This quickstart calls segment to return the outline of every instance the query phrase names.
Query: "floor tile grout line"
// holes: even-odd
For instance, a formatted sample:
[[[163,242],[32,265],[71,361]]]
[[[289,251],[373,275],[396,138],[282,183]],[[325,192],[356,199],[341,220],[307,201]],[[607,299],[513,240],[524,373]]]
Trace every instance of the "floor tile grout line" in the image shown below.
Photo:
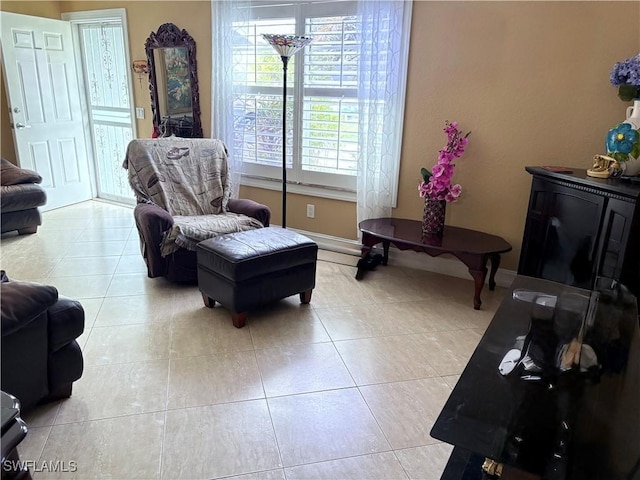
[[[253,475],[273,471],[280,470],[284,470],[284,467],[278,467],[272,468],[262,469],[244,473],[227,475],[216,477],[208,478],[208,480],[222,480],[233,479],[239,476],[248,475]],[[284,479],[286,480],[286,475]]]
[[[396,451],[405,450],[403,449],[398,449],[396,450],[393,449],[389,450],[385,450],[377,452],[365,453],[353,455],[350,455],[329,460],[323,460],[305,463],[284,467],[285,470],[288,469],[313,465],[318,465],[320,464],[357,458],[364,457],[386,453],[395,453]],[[427,444],[425,445],[421,445],[417,447],[408,447],[411,448],[418,448],[424,446],[435,445],[433,444]],[[397,459],[399,464],[402,465],[402,463]],[[407,476],[407,480],[411,477]]]
[[[301,345],[319,343],[326,343],[331,342],[334,348],[340,356],[342,363],[347,370],[354,384],[353,386],[343,387],[332,389],[321,389],[308,392],[293,393],[288,395],[283,395],[268,397],[267,398],[263,375],[258,363],[258,369],[264,395],[264,399],[269,407],[269,398],[278,398],[283,396],[302,395],[309,393],[316,393],[334,390],[340,390],[348,388],[358,388],[361,397],[364,399],[361,388],[369,385],[377,385],[375,384],[357,385],[351,373],[345,363],[344,359],[337,349],[336,342],[340,341],[357,340],[361,338],[353,339],[348,339],[336,340],[331,336],[325,324],[317,314],[317,310],[313,304],[312,307],[316,313],[316,317],[321,323],[327,335],[329,340],[325,342],[302,342],[295,345]],[[265,350],[271,348],[281,348],[286,346],[284,345],[276,347],[275,345],[271,346],[267,345],[257,348],[255,343],[253,334],[251,334],[251,343],[254,354],[254,358],[257,365],[257,350]],[[161,460],[160,477],[162,474],[162,462],[164,454],[164,442],[167,434],[166,427],[166,420],[169,410],[168,408],[165,408],[165,427],[163,431],[163,437],[161,455]],[[168,359],[166,359],[171,366],[172,360],[183,358],[204,357],[218,354],[216,353],[198,355],[186,357],[178,356],[180,357],[173,357],[170,352]],[[95,334],[100,331],[93,332],[93,328],[102,328],[100,325],[96,326],[97,319],[99,314],[99,309],[88,337]],[[318,261],[321,262],[332,263],[349,267],[354,267],[351,265],[344,264],[337,262],[333,262],[319,259]],[[277,443],[277,436],[275,433],[275,429],[271,412],[269,412],[274,436]],[[412,335],[416,334],[433,333],[431,332],[412,332],[399,335]],[[92,298],[101,298],[103,303],[106,298],[121,298],[120,296],[112,297],[107,297],[105,292],[104,296]],[[386,384],[406,381],[410,380],[396,380],[388,382],[381,382],[382,384]],[[168,406],[169,383],[167,383],[167,400],[164,407]],[[122,324],[120,325],[104,325],[104,327],[110,327],[128,325],[135,325],[133,324]],[[283,465],[281,453],[279,444],[277,446],[280,457],[280,464]],[[114,270],[109,286],[114,282],[116,274]],[[121,361],[115,364],[107,364],[93,365],[96,366],[105,366],[121,364]],[[139,363],[142,361],[136,360],[132,360],[134,361],[122,362],[126,364],[131,363]],[[286,467],[281,467],[278,469],[282,471],[286,478]],[[366,338],[382,338],[386,336],[399,336],[397,335],[385,335],[381,337],[372,336]],[[122,258],[127,252],[124,249],[120,256],[120,262]],[[155,361],[155,359],[146,359],[141,362],[150,362]],[[174,332],[174,328],[170,328],[170,336],[172,336]],[[334,274],[345,276],[344,272],[338,272]],[[461,328],[456,330],[472,330],[471,328]],[[481,327],[475,328],[474,326],[473,330],[480,330],[484,329]],[[367,403],[368,409],[375,418],[371,409]],[[230,403],[242,402],[246,400],[238,400]],[[437,374],[436,377],[441,378],[445,376]],[[396,460],[399,461],[398,455],[395,455]],[[57,418],[60,409],[59,408],[56,414]],[[166,323],[164,322],[150,322],[153,323]],[[273,470],[273,469],[260,470],[262,471]],[[101,302],[100,309],[104,306]],[[362,456],[366,454],[356,455],[354,456]],[[149,322],[144,322],[144,324],[149,324]],[[197,407],[187,407],[190,408],[199,408]],[[250,351],[248,349],[241,351]],[[391,449],[391,451],[396,451],[395,449]],[[349,457],[340,457],[344,459]],[[322,462],[313,462],[317,464]],[[395,302],[398,303],[406,303],[404,302]],[[71,259],[75,257],[67,257]],[[392,302],[384,302],[388,304]],[[173,320],[170,321],[173,325]],[[48,428],[53,428],[54,425]],[[137,274],[138,272],[131,272]],[[323,308],[322,306],[317,309]],[[219,353],[225,353],[224,351]],[[432,376],[427,378],[433,378]],[[378,427],[382,430],[380,426]],[[168,373],[169,376],[170,371]],[[333,460],[326,460],[331,461]]]
[[[284,468],[284,464],[281,449],[272,415],[271,408],[266,395],[266,389],[264,383],[264,378],[257,359],[256,350],[254,349],[253,351],[255,363],[257,368],[261,383],[262,389],[264,396],[264,400],[269,416],[269,420],[271,425],[271,429],[275,443],[276,449],[278,453],[278,457],[279,465]]]
[[[391,447],[387,449],[374,452],[362,453],[353,455],[349,455],[342,457],[338,457],[330,459],[309,462],[291,465],[288,465],[283,467],[285,470],[294,468],[320,464],[333,462],[362,457],[381,454],[386,453],[391,453],[394,451]]]
[[[118,414],[91,418],[77,419],[55,423],[50,426],[57,427],[69,425],[73,425],[94,422],[123,419],[133,417],[144,415],[150,415],[154,414],[165,413],[171,411],[182,410],[180,409],[175,409],[169,410],[165,409],[151,409],[147,411],[139,412],[135,412],[123,414]]]
[[[159,470],[158,479],[163,479],[164,454],[167,432],[169,396],[170,390],[171,368],[171,359],[168,360],[167,375],[167,380],[166,393],[164,407],[164,418],[163,429],[160,447],[159,466]],[[170,336],[173,334],[170,332]]]
[[[45,450],[46,445],[48,441],[52,431],[55,424],[51,424],[53,425],[49,425],[40,427],[31,427],[34,428],[47,428],[48,430],[44,442],[43,442],[36,459],[34,460],[39,463]],[[25,460],[29,460],[31,459],[27,459]]]
[[[397,452],[399,449],[398,450],[394,449],[392,452],[398,463],[402,469],[404,473],[406,478],[405,480],[409,480],[412,478],[411,477],[405,466],[399,457],[398,458]]]

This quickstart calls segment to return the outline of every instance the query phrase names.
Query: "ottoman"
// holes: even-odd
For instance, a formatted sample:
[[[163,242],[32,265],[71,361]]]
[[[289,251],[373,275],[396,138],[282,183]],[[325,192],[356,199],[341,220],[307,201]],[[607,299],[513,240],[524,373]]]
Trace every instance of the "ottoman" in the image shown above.
[[[258,229],[218,236],[201,242],[197,245],[197,267],[198,285],[206,306],[212,308],[216,301],[231,310],[234,327],[241,328],[246,324],[247,311],[298,293],[302,303],[309,303],[315,283],[315,277],[318,245],[310,239],[285,228],[266,227]]]

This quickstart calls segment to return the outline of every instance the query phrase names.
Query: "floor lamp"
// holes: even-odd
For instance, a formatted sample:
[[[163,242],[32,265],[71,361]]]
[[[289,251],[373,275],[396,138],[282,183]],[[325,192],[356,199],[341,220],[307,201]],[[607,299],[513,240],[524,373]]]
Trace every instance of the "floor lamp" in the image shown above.
[[[282,151],[282,227],[286,229],[286,146],[287,142],[286,127],[286,107],[287,85],[287,69],[289,58],[312,41],[310,37],[297,36],[293,35],[269,34],[262,34],[263,38],[268,42],[281,57],[283,64],[283,96],[282,129],[283,142]]]

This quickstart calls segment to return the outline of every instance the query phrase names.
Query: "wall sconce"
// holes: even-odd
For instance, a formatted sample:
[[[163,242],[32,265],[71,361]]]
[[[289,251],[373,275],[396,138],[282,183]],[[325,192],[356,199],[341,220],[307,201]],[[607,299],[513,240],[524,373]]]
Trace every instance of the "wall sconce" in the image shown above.
[[[149,72],[148,64],[147,60],[134,60],[132,66],[134,73],[138,74],[140,85],[142,85],[142,80],[143,76],[148,74]]]

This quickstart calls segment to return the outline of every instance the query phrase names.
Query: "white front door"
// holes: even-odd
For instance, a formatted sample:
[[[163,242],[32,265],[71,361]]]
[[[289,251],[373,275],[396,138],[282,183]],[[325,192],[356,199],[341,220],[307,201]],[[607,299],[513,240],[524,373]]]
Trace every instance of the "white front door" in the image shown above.
[[[75,64],[70,22],[4,12],[0,12],[3,63],[17,155],[20,167],[36,170],[43,178],[42,185],[47,193],[47,203],[41,210],[52,209],[90,199],[92,195],[78,81]]]

